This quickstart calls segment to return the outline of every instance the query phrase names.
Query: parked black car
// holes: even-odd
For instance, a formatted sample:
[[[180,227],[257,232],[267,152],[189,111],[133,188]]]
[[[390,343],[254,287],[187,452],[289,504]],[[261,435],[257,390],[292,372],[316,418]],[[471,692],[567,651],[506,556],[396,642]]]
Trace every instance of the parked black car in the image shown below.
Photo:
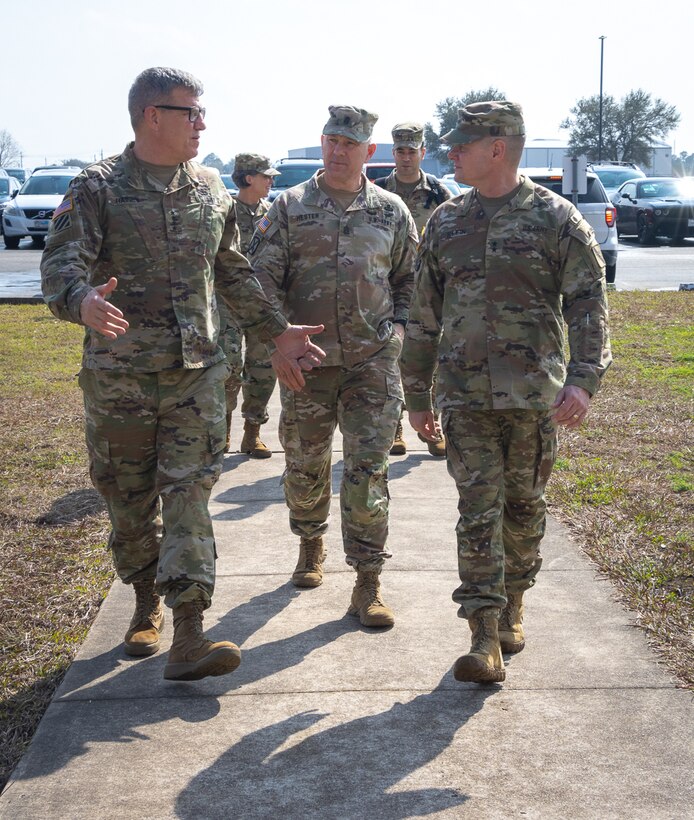
[[[650,178],[630,180],[621,185],[611,200],[617,209],[617,230],[619,235],[637,235],[640,243],[644,245],[654,244],[659,236],[681,241],[685,237],[694,237],[694,179],[690,177],[683,178],[665,177],[650,177]]]

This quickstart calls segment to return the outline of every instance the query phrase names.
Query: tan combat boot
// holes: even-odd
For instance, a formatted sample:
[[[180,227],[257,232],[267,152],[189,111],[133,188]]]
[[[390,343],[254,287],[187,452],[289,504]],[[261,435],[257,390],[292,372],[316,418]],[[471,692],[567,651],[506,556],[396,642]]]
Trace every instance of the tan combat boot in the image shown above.
[[[300,543],[300,552],[298,561],[291,580],[296,587],[311,588],[321,585],[323,580],[323,565],[326,555],[321,535],[313,537],[302,537]]]
[[[260,425],[246,420],[244,424],[244,433],[241,445],[241,452],[247,454],[252,458],[263,459],[272,457],[272,452],[261,440],[259,436],[260,429]]]
[[[358,616],[362,625],[374,627],[392,626],[395,620],[393,610],[381,599],[379,571],[369,571],[357,570],[357,578],[352,596],[348,614]]]
[[[497,607],[483,607],[468,618],[469,624],[472,631],[472,644],[469,653],[458,658],[455,663],[453,671],[455,679],[459,681],[486,682],[499,682],[504,680],[506,675],[500,647],[498,631],[498,621],[501,610]]]
[[[517,653],[521,651],[525,645],[524,633],[522,624],[523,620],[523,593],[507,593],[507,603],[499,618],[499,639],[502,652]]]
[[[160,599],[155,590],[155,579],[146,579],[133,583],[136,599],[136,607],[124,640],[124,649],[127,654],[133,656],[148,656],[156,653],[160,649],[159,637],[163,627],[164,614]]]
[[[446,457],[446,448],[444,435],[442,433],[437,441],[429,441],[420,434],[418,434],[419,439],[423,442],[427,444],[427,447],[430,454],[435,457]]]
[[[241,660],[240,650],[234,643],[226,641],[213,642],[205,638],[202,629],[204,602],[199,600],[181,604],[173,608],[174,636],[164,673],[164,679],[184,681],[198,680],[208,676],[218,676],[230,673],[237,668]]]
[[[393,443],[390,450],[390,455],[406,455],[406,444],[404,440],[404,437],[402,421],[400,420],[397,424]]]

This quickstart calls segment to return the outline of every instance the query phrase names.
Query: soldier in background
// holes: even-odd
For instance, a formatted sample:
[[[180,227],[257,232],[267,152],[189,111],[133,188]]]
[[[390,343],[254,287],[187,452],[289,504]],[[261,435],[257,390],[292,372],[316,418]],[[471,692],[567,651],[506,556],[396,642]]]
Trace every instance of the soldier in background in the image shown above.
[[[137,606],[124,640],[126,654],[143,657],[157,652],[164,619],[159,594],[173,610],[174,635],[163,677],[174,680],[191,680],[230,673],[240,662],[239,648],[230,641],[211,642],[202,635],[203,612],[211,603],[215,577],[215,540],[208,508],[209,494],[221,471],[225,439],[224,383],[229,369],[219,343],[215,290],[231,304],[235,316],[276,346],[277,375],[295,390],[304,384],[301,370],[319,362],[323,352],[309,341],[309,335],[322,329],[288,326],[286,319],[266,298],[238,246],[235,208],[218,175],[191,161],[198,151],[206,111],[200,106],[201,84],[192,74],[160,66],[142,71],[129,90],[128,107],[136,139],[121,153],[90,166],[76,177],[62,203],[55,211],[41,263],[43,296],[56,318],[85,325],[83,361],[79,381],[84,396],[86,431],[92,481],[107,503],[112,529],[109,542],[119,578],[134,587]]]
[[[426,153],[423,136],[423,127],[420,123],[406,122],[395,125],[392,130],[393,152],[396,167],[389,176],[374,180],[375,184],[400,196],[408,207],[416,225],[418,237],[422,236],[427,222],[436,207],[452,198],[450,191],[433,175],[425,174],[421,169],[421,163]],[[428,441],[419,433],[419,439],[426,443],[429,451],[434,457],[446,457],[444,436],[440,434],[436,441]],[[404,455],[406,451],[401,417],[398,423],[393,444],[390,450],[391,455]]]
[[[443,137],[455,166],[456,180],[475,186],[453,202],[444,204],[429,220],[418,254],[416,286],[401,364],[410,422],[417,431],[430,438],[436,432],[430,389],[438,356],[437,399],[447,444],[448,468],[458,487],[460,517],[456,528],[460,585],[453,594],[460,616],[468,619],[472,635],[471,651],[457,660],[453,669],[456,680],[485,682],[505,680],[502,652],[518,652],[524,648],[523,593],[534,584],[541,565],[539,546],[545,530],[544,489],[555,461],[558,424],[574,429],[582,422],[611,358],[608,336],[604,262],[592,229],[571,203],[517,173],[526,134],[520,105],[505,101],[473,103],[460,110],[458,126]],[[564,321],[568,326],[570,357],[567,369],[564,360]]]
[[[223,302],[219,306],[221,327],[220,336],[224,336],[226,344],[222,343],[233,370],[232,376],[226,381],[227,415],[227,453],[230,449],[230,434],[232,414],[237,405],[238,393],[241,387],[243,397],[241,412],[244,422],[244,430],[240,450],[251,457],[261,459],[270,458],[273,452],[260,440],[260,427],[268,421],[267,406],[276,384],[276,380],[267,347],[252,330],[240,331]],[[238,227],[240,232],[241,252],[246,254],[257,223],[269,210],[270,204],[266,198],[273,184],[273,177],[281,173],[272,167],[269,159],[261,154],[241,153],[236,155],[232,178],[239,190],[235,197]],[[245,349],[242,354],[242,336],[245,342]]]
[[[358,573],[349,611],[368,626],[392,626],[395,614],[381,599],[379,574],[390,553],[386,546],[388,523],[388,452],[403,404],[398,362],[413,286],[416,233],[414,222],[401,199],[373,185],[362,173],[362,167],[377,147],[369,141],[377,115],[349,106],[332,106],[321,140],[324,167],[308,181],[280,193],[257,228],[249,253],[256,274],[266,292],[275,296],[292,320],[303,321],[314,315],[324,317],[325,330],[320,340],[327,354],[322,366],[307,374],[306,387],[300,392],[282,388],[281,439],[287,463],[283,482],[292,532],[300,537],[299,559],[291,581],[299,587],[314,587],[323,582],[324,534],[327,529],[331,495],[331,456],[333,433],[338,424],[343,436],[344,467],[340,499],[343,543],[347,561]]]

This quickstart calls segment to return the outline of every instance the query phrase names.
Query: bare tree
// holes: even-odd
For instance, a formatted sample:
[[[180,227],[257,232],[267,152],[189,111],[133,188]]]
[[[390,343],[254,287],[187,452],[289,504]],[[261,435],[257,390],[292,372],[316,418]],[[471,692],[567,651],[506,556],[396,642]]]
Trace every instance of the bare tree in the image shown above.
[[[21,148],[8,131],[4,129],[0,131],[0,167],[11,167],[19,164],[21,157]]]

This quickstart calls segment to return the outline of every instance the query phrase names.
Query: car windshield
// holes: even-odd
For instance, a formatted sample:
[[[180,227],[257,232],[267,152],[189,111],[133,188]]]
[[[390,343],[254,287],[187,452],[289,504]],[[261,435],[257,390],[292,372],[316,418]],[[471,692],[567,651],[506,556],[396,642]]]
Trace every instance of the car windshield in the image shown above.
[[[9,179],[5,178],[0,178],[0,195],[5,195],[9,194]]]
[[[658,181],[649,181],[642,183],[639,187],[639,196],[643,198],[691,198],[694,194],[694,187],[691,182],[675,179]]]
[[[587,190],[585,194],[578,194],[578,203],[597,203],[606,202],[606,196],[603,188],[599,180],[593,177],[587,177]],[[572,202],[572,193],[562,194],[562,178],[532,177],[533,181],[547,188],[557,194]]]
[[[396,165],[384,165],[376,166],[370,165],[366,165],[364,169],[365,174],[370,181],[389,176]]]
[[[600,170],[595,168],[595,172],[599,177],[603,185],[607,188],[617,188],[627,181],[641,176],[641,174],[633,169]]]
[[[42,176],[32,176],[25,182],[21,189],[20,193],[28,195],[64,195],[72,179],[69,175]]]
[[[280,166],[276,169],[280,171],[280,176],[275,176],[273,180],[273,187],[279,189],[286,189],[306,181],[311,178],[320,166],[310,165],[312,166],[300,166],[296,167],[288,166]]]

